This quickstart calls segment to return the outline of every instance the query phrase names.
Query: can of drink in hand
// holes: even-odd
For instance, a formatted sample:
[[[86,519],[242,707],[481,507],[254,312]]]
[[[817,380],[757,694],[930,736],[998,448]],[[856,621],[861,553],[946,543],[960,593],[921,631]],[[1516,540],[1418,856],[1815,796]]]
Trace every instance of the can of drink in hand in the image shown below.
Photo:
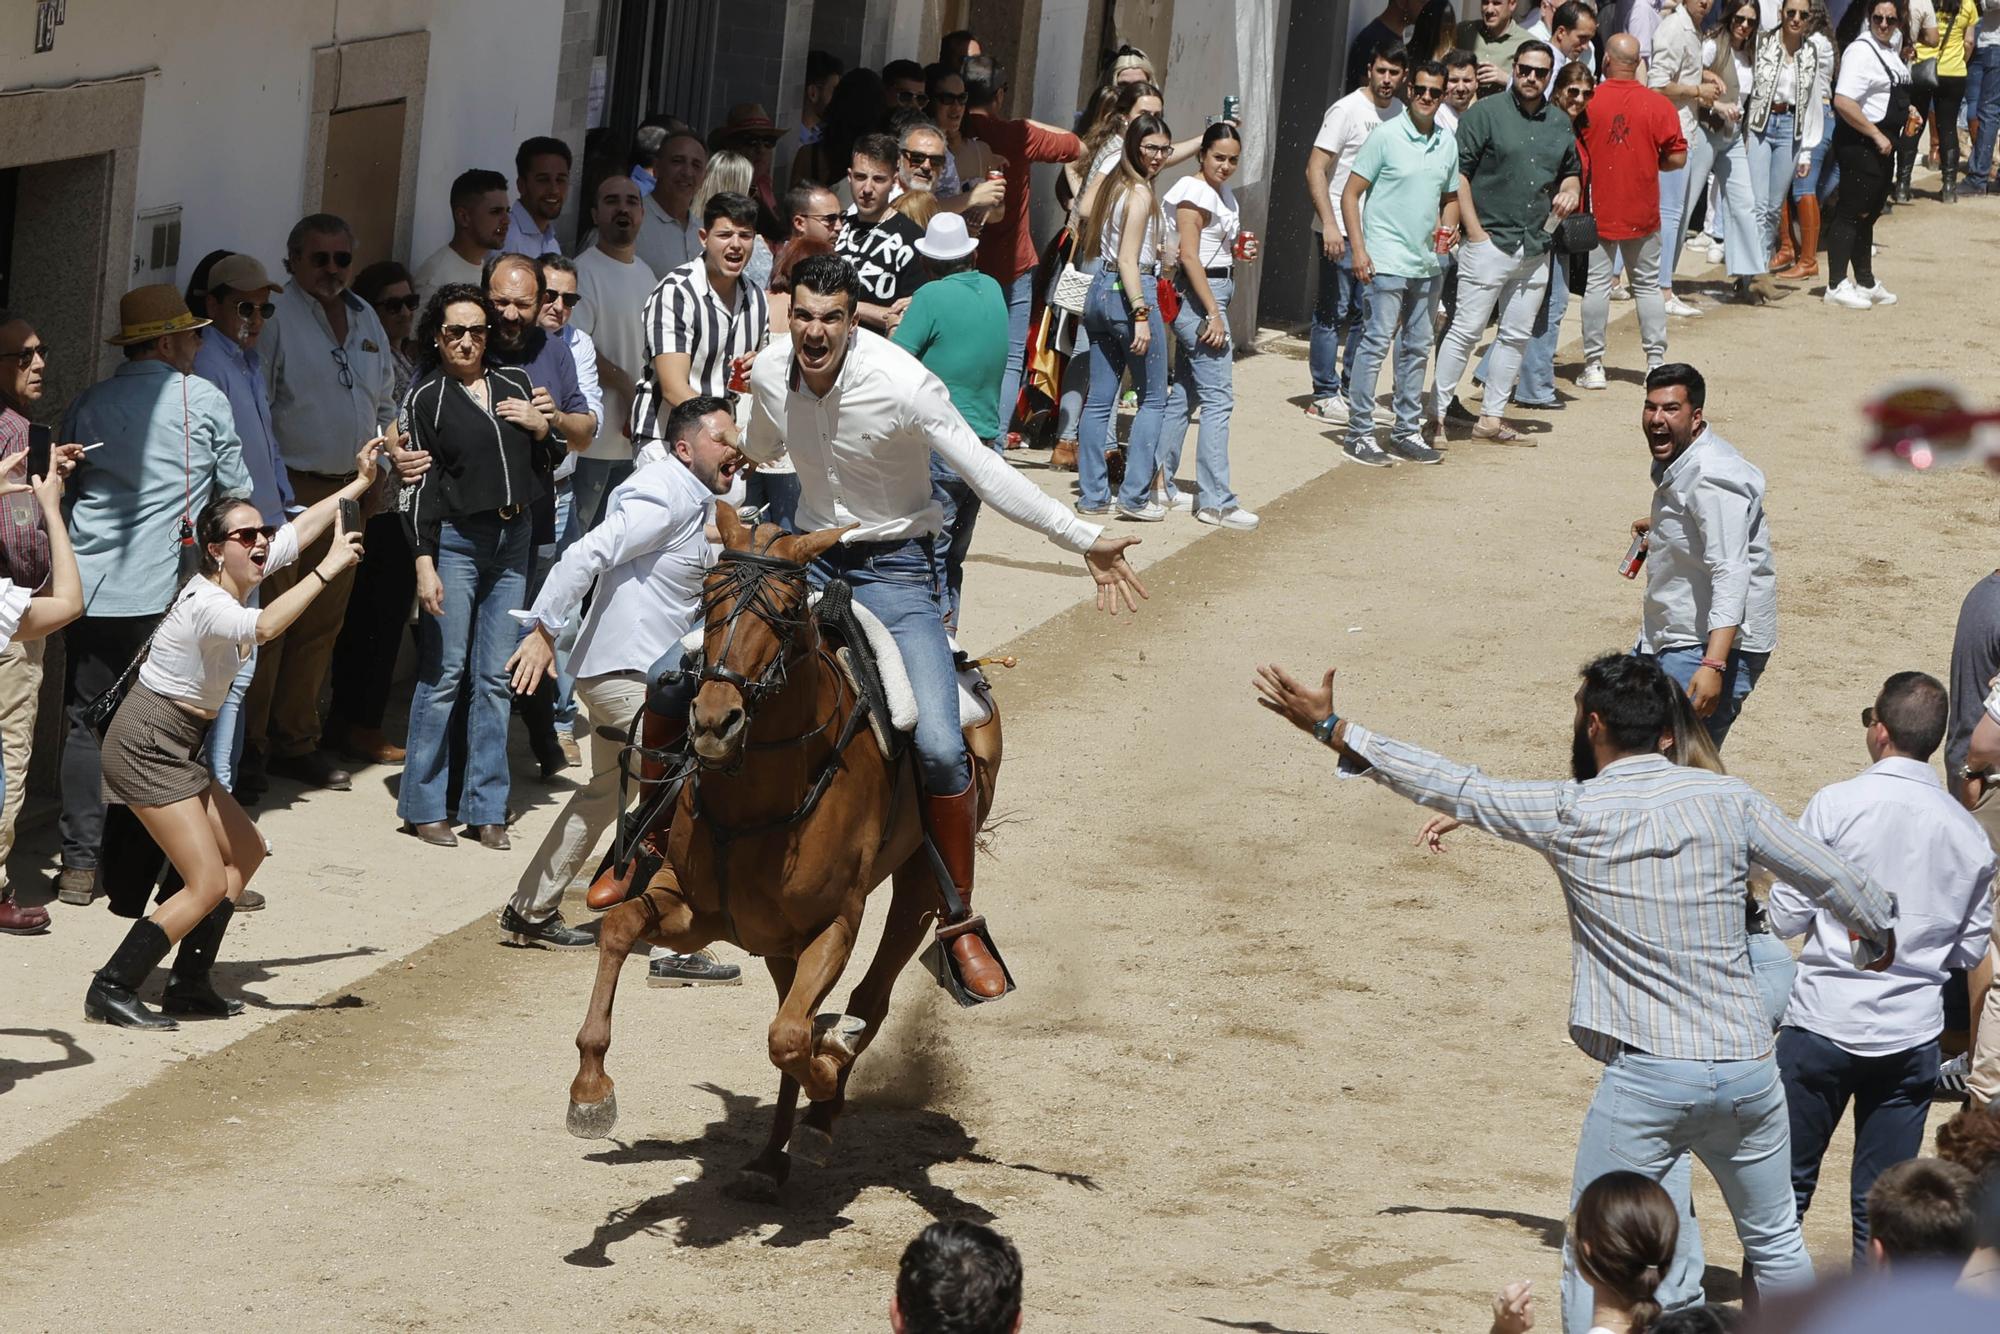
[[[1247,229],[1239,231],[1232,247],[1232,252],[1235,258],[1240,261],[1249,262],[1252,249],[1256,242],[1256,235],[1253,231]]]
[[[1435,229],[1433,238],[1435,251],[1439,256],[1449,255],[1454,235],[1454,230],[1441,224]]]
[[[996,168],[988,171],[985,178],[990,181],[1002,181],[1005,177],[1004,171]]]
[[[1233,122],[1237,120],[1240,107],[1240,95],[1228,95],[1223,98],[1221,120]]]
[[[1634,579],[1643,565],[1647,554],[1647,536],[1643,533],[1635,534],[1626,554],[1619,567],[1620,574],[1627,579]]]
[[[726,385],[731,393],[740,393],[749,391],[749,372],[753,358],[749,355],[736,357],[732,360],[730,375]]]

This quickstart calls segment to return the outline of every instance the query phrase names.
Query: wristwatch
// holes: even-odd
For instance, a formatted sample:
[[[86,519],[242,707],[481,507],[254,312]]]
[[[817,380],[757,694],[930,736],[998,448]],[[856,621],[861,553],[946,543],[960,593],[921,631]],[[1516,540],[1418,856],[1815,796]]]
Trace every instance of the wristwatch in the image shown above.
[[[1337,712],[1333,712],[1312,728],[1313,735],[1323,744],[1331,745],[1333,743],[1335,730],[1341,720]]]
[[[1974,769],[1970,764],[1963,763],[1955,769],[1955,775],[1960,782],[1968,782],[1976,780],[1986,781],[1990,775],[1988,771]]]

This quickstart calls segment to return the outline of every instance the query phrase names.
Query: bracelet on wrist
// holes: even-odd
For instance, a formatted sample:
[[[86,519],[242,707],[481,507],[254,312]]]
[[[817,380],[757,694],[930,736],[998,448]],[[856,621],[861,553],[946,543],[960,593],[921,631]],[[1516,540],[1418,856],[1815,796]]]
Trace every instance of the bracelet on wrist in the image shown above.
[[[1728,669],[1728,663],[1724,660],[1709,657],[1705,657],[1700,660],[1699,666],[1722,673],[1726,673]]]
[[[319,579],[323,587],[330,587],[330,582],[322,572],[316,566],[310,573],[315,577]]]

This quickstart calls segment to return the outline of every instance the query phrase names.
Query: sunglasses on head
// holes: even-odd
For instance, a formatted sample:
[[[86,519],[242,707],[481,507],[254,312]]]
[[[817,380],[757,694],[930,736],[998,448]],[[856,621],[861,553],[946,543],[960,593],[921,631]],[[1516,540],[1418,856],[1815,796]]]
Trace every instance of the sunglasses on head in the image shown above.
[[[483,341],[488,336],[488,326],[484,324],[477,325],[447,324],[441,327],[441,333],[447,341],[456,342],[469,337],[477,341]]]
[[[227,531],[223,536],[226,541],[235,542],[247,548],[254,547],[259,540],[270,541],[279,530],[277,525],[267,525],[240,528]]]
[[[314,251],[305,257],[313,267],[343,269],[350,267],[353,257],[351,251]]]
[[[413,293],[406,296],[381,298],[374,303],[379,310],[390,312],[405,311],[415,311],[421,305],[421,298]]]
[[[573,309],[579,304],[581,297],[579,292],[544,292],[545,302],[551,304],[559,302],[566,308]]]

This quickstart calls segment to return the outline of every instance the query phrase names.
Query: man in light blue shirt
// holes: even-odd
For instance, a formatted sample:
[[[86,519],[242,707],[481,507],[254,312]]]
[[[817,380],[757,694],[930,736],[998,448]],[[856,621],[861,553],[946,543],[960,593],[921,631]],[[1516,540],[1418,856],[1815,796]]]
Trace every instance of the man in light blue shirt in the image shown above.
[[[248,496],[252,489],[228,399],[210,383],[192,375],[204,321],[193,316],[173,287],[162,284],[138,288],[120,301],[120,333],[107,341],[124,349],[126,359],[113,375],[81,393],[67,411],[57,438],[104,446],[91,452],[69,483],[68,522],[83,584],[86,612],[66,633],[65,705],[70,729],[61,763],[64,886],[97,868],[104,821],[97,733],[80,717],[83,706],[114,684],[165,612],[180,584],[179,567],[192,545],[192,520],[215,494]]]
[[[535,257],[563,251],[554,229],[566,204],[572,165],[572,151],[563,140],[549,136],[534,136],[524,141],[517,150],[516,159],[518,197],[511,207],[509,225],[502,251],[520,253]]]

